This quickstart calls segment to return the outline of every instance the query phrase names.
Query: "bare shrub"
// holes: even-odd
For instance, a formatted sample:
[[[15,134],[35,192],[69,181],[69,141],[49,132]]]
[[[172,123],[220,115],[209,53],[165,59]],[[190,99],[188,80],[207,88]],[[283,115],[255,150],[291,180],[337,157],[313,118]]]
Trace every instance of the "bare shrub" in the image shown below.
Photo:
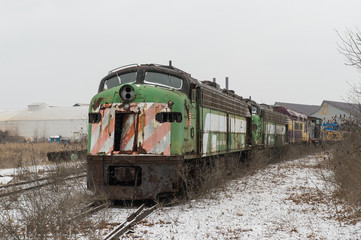
[[[349,105],[353,108],[355,114],[351,117],[341,116],[337,118],[337,122],[340,124],[344,138],[340,141],[330,142],[325,146],[329,167],[333,174],[325,181],[336,187],[335,195],[340,199],[346,200],[354,210],[357,215],[361,216],[361,148],[361,127],[359,114],[360,112],[360,104]]]
[[[266,167],[270,164],[273,164],[286,161],[297,159],[308,155],[317,153],[323,150],[320,146],[311,145],[307,144],[300,144],[296,145],[289,145],[285,147],[276,147],[272,148],[260,149],[253,151],[249,160],[249,172],[251,173],[257,171]]]
[[[336,193],[338,196],[344,199],[357,209],[361,206],[361,135],[359,133],[351,135],[344,140],[333,145],[333,150],[332,155],[329,159],[331,167],[334,173],[332,182],[338,186]]]
[[[358,214],[361,215],[361,132],[361,98],[360,83],[351,85],[351,90],[348,98],[351,103],[350,105],[352,116],[340,120],[343,126],[343,129],[349,132],[349,136],[343,141],[334,146],[334,151],[330,160],[330,164],[334,171],[334,182],[338,187],[338,195],[350,203]],[[343,34],[337,33],[341,41],[338,45],[338,50],[346,59],[346,64],[355,68],[361,73],[361,31],[357,28],[353,30],[347,29]]]

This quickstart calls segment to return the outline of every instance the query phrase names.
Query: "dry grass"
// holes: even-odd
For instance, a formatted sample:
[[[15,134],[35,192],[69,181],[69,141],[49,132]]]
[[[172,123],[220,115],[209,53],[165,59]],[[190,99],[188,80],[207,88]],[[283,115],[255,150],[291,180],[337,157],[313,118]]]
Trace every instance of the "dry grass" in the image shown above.
[[[76,179],[69,181],[64,181],[64,177],[86,171],[86,167],[85,162],[80,161],[72,162],[56,163],[52,162],[47,173],[53,183],[45,187],[14,195],[7,197],[0,198],[0,239],[76,239],[80,235],[93,237],[91,239],[97,239],[96,228],[91,222],[85,219],[81,219],[74,222],[70,221],[71,217],[79,213],[82,208],[90,202],[98,200],[106,200],[94,195],[86,189],[85,178]],[[47,170],[42,168],[34,172],[28,170],[27,166],[33,165],[50,163],[47,159],[47,152],[52,151],[54,152],[59,151],[80,150],[86,148],[85,143],[60,144],[56,143],[4,143],[0,145],[0,168],[18,167],[19,171],[15,177],[29,178],[33,179],[42,178],[42,172]]]
[[[27,166],[39,164],[44,164],[48,163],[47,152],[52,152],[74,150],[79,150],[86,149],[85,143],[57,144],[59,143],[2,143],[0,146],[0,168],[10,168],[22,166]]]
[[[349,203],[356,209],[358,209],[359,214],[361,217],[361,209],[360,211],[361,203],[361,135],[358,133],[348,137],[348,138],[341,142],[338,142],[332,145],[332,153],[329,158],[330,166],[334,173],[333,175],[333,179],[329,179],[337,186],[336,196],[346,200]]]
[[[91,202],[98,201],[103,201],[107,200],[94,195],[86,189],[85,178],[74,179],[70,181],[64,181],[64,176],[70,175],[79,172],[79,166],[85,170],[85,166],[78,163],[68,163],[64,164],[57,164],[55,169],[52,174],[51,178],[53,182],[51,185],[34,190],[6,197],[0,198],[0,207],[1,211],[0,218],[0,239],[76,239],[80,236],[88,236],[92,239],[99,239],[96,232],[98,227],[88,220],[84,218],[71,221],[71,218],[80,212],[83,207]]]
[[[248,163],[249,167],[249,173],[255,172],[265,168],[269,166],[269,164],[273,164],[292,160],[300,158],[308,155],[317,153],[323,150],[321,147],[312,145],[290,145],[286,147],[282,147],[267,149],[262,149],[252,152],[250,159]]]

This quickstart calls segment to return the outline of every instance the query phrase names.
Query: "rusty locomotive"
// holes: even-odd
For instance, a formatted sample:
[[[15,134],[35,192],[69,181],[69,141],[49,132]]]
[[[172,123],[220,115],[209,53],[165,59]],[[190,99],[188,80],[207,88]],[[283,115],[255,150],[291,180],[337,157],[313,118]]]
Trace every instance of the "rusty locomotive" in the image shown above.
[[[220,155],[244,153],[255,147],[285,146],[291,142],[303,141],[301,127],[305,122],[301,116],[295,117],[289,116],[280,110],[270,106],[257,104],[255,101],[238,96],[231,90],[221,89],[217,83],[210,81],[199,81],[187,73],[170,65],[145,64],[141,65],[130,65],[110,71],[108,75],[101,80],[97,94],[91,100],[89,111],[89,130],[87,162],[88,170],[88,186],[91,190],[104,192],[111,200],[130,200],[153,199],[161,194],[178,192],[181,186],[180,171],[185,163]],[[297,133],[291,128],[297,123],[298,128],[301,132]]]

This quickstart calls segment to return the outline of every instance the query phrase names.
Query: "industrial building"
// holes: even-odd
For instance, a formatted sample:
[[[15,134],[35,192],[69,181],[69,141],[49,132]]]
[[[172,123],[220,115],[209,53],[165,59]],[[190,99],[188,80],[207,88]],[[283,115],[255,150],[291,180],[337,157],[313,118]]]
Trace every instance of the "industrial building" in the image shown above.
[[[309,117],[312,117],[320,119],[324,122],[338,122],[342,118],[356,117],[358,118],[360,117],[361,109],[359,104],[355,104],[343,102],[338,102],[334,101],[324,100],[321,105],[322,106],[312,105],[298,104],[290,103],[276,102],[275,105],[278,106],[282,106],[294,111],[304,114]]]
[[[304,105],[300,104],[286,103],[276,102],[275,105],[278,106],[282,106],[297,112],[307,115],[308,119],[308,127],[311,139],[316,136],[319,132],[318,125],[322,122],[322,129],[327,131],[325,133],[329,131],[346,129],[345,128],[344,124],[351,120],[356,118],[360,119],[361,115],[361,111],[360,104],[354,104],[343,102],[338,102],[334,101],[324,100],[320,106],[312,105]],[[337,135],[333,134],[328,134],[329,140],[333,140],[338,137],[342,138],[342,135]],[[328,140],[327,134],[323,137]],[[314,129],[315,131],[311,130]]]
[[[360,105],[358,104],[353,104],[349,103],[332,101],[324,100],[321,105],[318,111],[313,113],[311,116],[316,117],[322,119],[324,123],[331,122],[329,123],[338,122],[342,119],[353,117],[355,117],[359,118],[360,116]]]
[[[0,131],[6,132],[11,136],[18,136],[31,141],[40,141],[49,140],[50,137],[59,136],[75,141],[79,140],[85,136],[87,136],[88,110],[89,106],[85,104],[76,104],[71,107],[59,107],[49,106],[44,103],[34,103],[29,105],[27,109],[11,110],[0,110]]]

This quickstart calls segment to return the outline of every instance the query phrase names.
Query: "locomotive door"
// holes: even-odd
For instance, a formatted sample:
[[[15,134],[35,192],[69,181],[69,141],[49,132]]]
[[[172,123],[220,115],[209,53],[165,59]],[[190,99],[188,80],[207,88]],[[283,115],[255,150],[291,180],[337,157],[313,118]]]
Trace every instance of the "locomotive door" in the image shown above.
[[[195,92],[196,112],[196,140],[197,144],[196,149],[197,154],[201,155],[202,151],[201,146],[202,146],[201,129],[200,130],[201,122],[204,120],[200,118],[204,115],[201,112],[200,106],[201,104],[201,89],[198,87],[197,87],[194,92]]]
[[[231,135],[230,132],[231,131],[230,126],[230,119],[229,114],[226,114],[226,151],[230,151],[230,146],[231,142],[229,141],[231,141],[230,136]]]
[[[114,151],[130,152],[137,151],[137,138],[138,132],[139,114],[132,113],[116,112],[115,117],[115,126],[114,133],[115,131],[114,144]],[[129,131],[129,129],[133,129],[133,131]],[[133,133],[131,134],[127,133],[129,132]],[[131,137],[126,137],[129,136]]]
[[[196,151],[197,155],[201,155],[202,151],[202,145],[201,128],[201,124],[203,120],[202,118],[203,114],[201,111],[201,107],[202,93],[200,87],[195,87],[197,88],[192,89],[192,102],[196,103],[195,104],[196,112],[196,127],[195,131],[196,145]]]

